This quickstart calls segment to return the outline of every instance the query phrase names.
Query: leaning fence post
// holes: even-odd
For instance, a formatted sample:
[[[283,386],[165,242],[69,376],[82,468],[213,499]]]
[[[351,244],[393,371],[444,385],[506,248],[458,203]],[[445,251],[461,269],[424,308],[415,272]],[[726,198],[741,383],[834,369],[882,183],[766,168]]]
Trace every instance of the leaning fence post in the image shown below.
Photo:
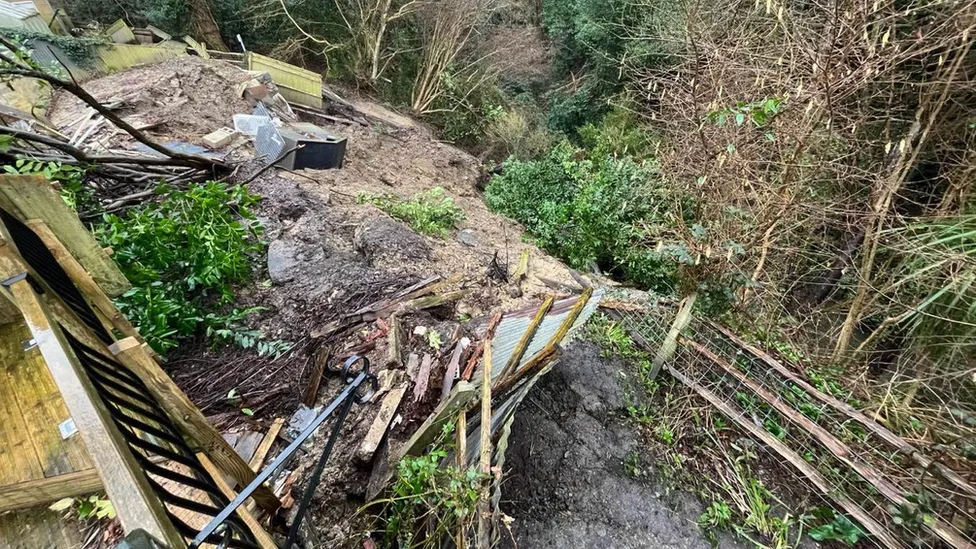
[[[665,339],[654,358],[652,364],[652,368],[650,374],[650,379],[655,379],[664,363],[670,360],[673,356],[677,346],[678,337],[691,320],[691,314],[697,297],[697,293],[693,293],[683,299],[675,319]]]

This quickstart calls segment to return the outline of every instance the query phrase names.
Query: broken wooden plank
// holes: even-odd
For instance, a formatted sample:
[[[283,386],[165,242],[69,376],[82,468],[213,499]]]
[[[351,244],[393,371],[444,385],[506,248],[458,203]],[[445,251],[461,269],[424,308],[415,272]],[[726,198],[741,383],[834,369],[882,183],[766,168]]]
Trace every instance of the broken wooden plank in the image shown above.
[[[381,402],[379,411],[361,443],[357,453],[358,457],[365,462],[371,461],[375,453],[385,436],[406,391],[406,385],[401,386],[390,390]]]
[[[454,277],[449,280],[438,283],[441,279],[440,275],[435,275],[397,292],[392,296],[372,303],[361,308],[355,312],[333,321],[318,329],[312,331],[310,335],[314,338],[327,337],[361,323],[373,321],[379,318],[384,318],[395,312],[397,306],[402,302],[422,297],[436,291],[444,285],[456,283],[461,277]]]
[[[449,395],[455,379],[460,375],[459,369],[461,356],[470,343],[469,338],[463,338],[456,344],[450,361],[445,371],[442,388],[441,400],[446,399]]]
[[[407,442],[404,446],[398,458],[404,455],[417,455],[440,434],[442,426],[462,410],[466,410],[477,400],[479,393],[478,388],[470,383],[462,381],[456,385],[450,397],[441,403]]]
[[[236,513],[252,533],[260,549],[278,549],[278,545],[247,508],[243,506],[236,508]],[[201,464],[210,476],[222,494],[229,500],[234,500],[238,495],[224,479],[221,470],[203,453],[197,453],[197,457]]]
[[[402,353],[402,328],[400,319],[398,315],[394,314],[390,316],[389,329],[387,333],[387,339],[388,345],[387,349],[388,355],[387,364],[393,367],[399,367],[403,366]]]
[[[88,469],[73,472],[14,484],[0,485],[0,513],[13,510],[24,509],[47,504],[63,498],[81,496],[102,490],[103,486],[97,470],[93,467]]]
[[[580,293],[582,289],[578,287],[563,283],[547,278],[539,276],[536,276],[537,279],[548,287],[555,291],[574,294]]]
[[[254,480],[255,474],[246,461],[229,445],[215,428],[210,424],[202,413],[151,357],[140,342],[133,338],[126,338],[114,343],[109,349],[118,360],[140,378],[173,422],[180,430],[192,447],[205,453],[225,472],[230,475],[241,487],[246,486]],[[254,500],[263,508],[272,512],[280,506],[280,502],[268,486],[260,486],[253,494]]]
[[[310,378],[303,400],[303,404],[309,408],[314,408],[317,400],[319,390],[324,373],[333,354],[333,348],[319,347],[316,351],[313,357],[313,364]]]
[[[527,276],[529,267],[529,262],[530,254],[529,249],[525,249],[521,252],[519,260],[513,273],[511,278],[513,283],[517,285],[521,283]]]
[[[897,506],[910,509],[914,506],[907,500],[898,487],[893,484],[870,465],[859,460],[849,447],[827,430],[795,409],[778,396],[772,393],[696,341],[682,337],[682,342],[691,347],[717,365],[723,370],[737,379],[755,394],[764,400],[790,421],[800,427],[817,440],[836,458],[855,471],[885,497]],[[924,526],[955,548],[970,548],[975,547],[950,525],[934,517],[931,522],[926,521]]]
[[[104,252],[73,211],[65,204],[52,184],[41,176],[31,175],[1,175],[0,180],[0,207],[23,222],[34,219],[43,220],[58,239],[70,252],[108,296],[116,297],[129,289],[130,285],[118,267]]]
[[[491,318],[487,327],[484,335],[469,358],[462,375],[462,379],[469,381],[480,358],[486,346],[493,340],[495,331],[503,316],[501,311],[496,311]]]
[[[285,423],[285,418],[276,418],[272,423],[264,437],[249,461],[250,468],[256,473],[260,471],[269,452]]]
[[[542,303],[533,318],[516,345],[509,359],[500,372],[495,378],[500,381],[505,379],[515,371],[519,365],[529,345],[534,338],[537,331],[540,325],[547,315],[555,300],[554,296],[547,296]]]
[[[414,402],[422,400],[426,394],[434,358],[431,354],[425,352],[415,380],[415,385],[413,393],[413,398]]]
[[[943,477],[971,496],[976,496],[976,488],[953,470],[925,455],[917,448],[852,406],[832,396],[822,392],[761,349],[748,343],[726,328],[706,319],[706,324],[720,332],[741,348],[760,359],[775,371],[795,384],[801,389],[822,402],[831,406],[856,421],[903,454],[910,456],[921,468],[928,470],[933,469]]]
[[[697,293],[694,293],[684,298],[673,323],[668,333],[661,346],[656,352],[649,375],[650,380],[656,378],[663,364],[671,359],[676,348],[678,337],[688,324],[692,317],[692,311],[697,298]]]

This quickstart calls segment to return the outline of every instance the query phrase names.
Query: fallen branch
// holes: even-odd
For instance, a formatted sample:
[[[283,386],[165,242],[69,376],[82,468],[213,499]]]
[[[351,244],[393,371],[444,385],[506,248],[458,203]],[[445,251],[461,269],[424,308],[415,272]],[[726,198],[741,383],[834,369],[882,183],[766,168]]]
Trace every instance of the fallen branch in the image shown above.
[[[185,161],[188,166],[207,168],[222,166],[222,164],[204,157],[173,152],[149,139],[146,135],[129,124],[92,96],[81,86],[74,82],[64,80],[14,60],[6,54],[0,52],[0,59],[10,66],[0,68],[0,74],[39,79],[44,81],[55,87],[63,89],[80,99],[117,127],[126,132],[137,141],[158,152],[172,159]],[[9,51],[13,55],[19,50],[18,46],[5,37],[0,36],[0,41]]]

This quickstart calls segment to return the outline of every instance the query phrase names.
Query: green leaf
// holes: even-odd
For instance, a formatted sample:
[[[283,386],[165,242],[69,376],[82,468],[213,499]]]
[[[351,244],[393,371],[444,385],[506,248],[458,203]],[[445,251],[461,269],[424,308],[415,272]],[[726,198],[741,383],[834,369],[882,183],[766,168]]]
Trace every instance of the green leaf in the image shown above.
[[[74,499],[69,497],[70,498],[63,498],[51,504],[48,509],[52,511],[59,512],[64,511],[70,508],[74,503]]]
[[[254,414],[253,410],[252,410],[249,408],[242,408],[241,411],[244,415],[249,416],[253,416]]]

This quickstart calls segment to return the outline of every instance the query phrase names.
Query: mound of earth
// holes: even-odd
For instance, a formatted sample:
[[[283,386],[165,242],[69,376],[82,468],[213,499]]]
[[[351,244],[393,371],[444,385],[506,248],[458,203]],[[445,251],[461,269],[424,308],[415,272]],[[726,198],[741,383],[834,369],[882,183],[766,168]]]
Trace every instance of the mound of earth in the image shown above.
[[[643,474],[635,475],[637,469],[653,467],[639,462],[639,444],[634,427],[627,418],[628,394],[638,393],[629,389],[628,366],[620,360],[603,358],[597,345],[578,341],[567,348],[558,364],[534,387],[522,412],[516,415],[506,459],[506,479],[503,489],[503,510],[514,519],[508,539],[502,538],[505,546],[526,549],[558,547],[637,549],[680,548],[708,548],[712,546],[696,524],[702,510],[700,504],[689,494],[662,495],[666,490],[649,482]],[[721,547],[740,547],[732,538],[723,536]]]

